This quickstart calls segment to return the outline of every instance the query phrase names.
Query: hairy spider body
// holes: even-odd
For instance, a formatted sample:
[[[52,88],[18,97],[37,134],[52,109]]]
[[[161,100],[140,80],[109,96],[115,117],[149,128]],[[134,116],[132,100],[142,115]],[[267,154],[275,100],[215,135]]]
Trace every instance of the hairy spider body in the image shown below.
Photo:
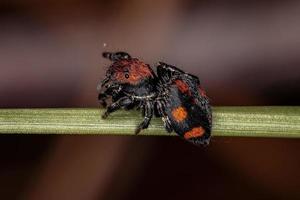
[[[112,99],[112,104],[108,106],[106,111],[102,117],[105,118],[111,113],[121,108],[130,109],[136,107],[142,109],[144,120],[138,126],[135,132],[137,134],[143,129],[147,128],[154,113],[158,117],[162,118],[165,127],[168,132],[174,131],[183,138],[197,145],[204,144],[208,144],[210,139],[211,125],[212,120],[211,115],[211,111],[208,99],[204,91],[200,86],[200,81],[196,76],[186,73],[175,67],[161,62],[157,67],[157,76],[150,66],[142,62],[136,58],[132,58],[127,52],[120,52],[112,53],[106,52],[102,55],[114,62],[107,71],[105,79],[101,83],[99,88],[100,92],[98,98],[101,104],[106,107],[106,101],[110,96]]]

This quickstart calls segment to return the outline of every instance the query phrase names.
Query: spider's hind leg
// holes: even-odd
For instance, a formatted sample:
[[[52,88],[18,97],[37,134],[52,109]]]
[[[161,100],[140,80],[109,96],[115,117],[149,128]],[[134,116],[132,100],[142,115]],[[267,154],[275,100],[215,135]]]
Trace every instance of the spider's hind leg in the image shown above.
[[[173,128],[172,128],[170,120],[167,115],[165,111],[165,106],[166,106],[164,102],[161,100],[157,100],[155,106],[156,104],[156,109],[157,111],[159,116],[162,117],[162,120],[164,124],[164,126],[167,131],[167,132],[171,133],[173,130]]]

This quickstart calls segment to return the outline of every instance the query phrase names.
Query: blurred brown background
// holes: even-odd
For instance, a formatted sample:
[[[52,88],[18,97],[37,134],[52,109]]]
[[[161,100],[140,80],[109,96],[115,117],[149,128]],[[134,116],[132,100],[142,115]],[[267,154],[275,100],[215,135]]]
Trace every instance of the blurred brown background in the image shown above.
[[[280,1],[242,1],[230,0],[218,1],[178,0],[155,1],[147,0],[99,0],[1,0],[0,5],[0,104],[1,108],[28,107],[98,107],[96,85],[103,75],[109,63],[101,58],[101,52],[122,50],[141,58],[152,66],[160,60],[176,65],[189,72],[199,76],[214,106],[223,105],[300,105],[299,91],[300,85],[300,2],[296,0]],[[104,199],[295,199],[300,199],[300,139],[214,138],[209,148],[197,148],[175,137],[46,136],[17,136],[1,135],[0,140],[0,199],[79,199],[91,200]]]

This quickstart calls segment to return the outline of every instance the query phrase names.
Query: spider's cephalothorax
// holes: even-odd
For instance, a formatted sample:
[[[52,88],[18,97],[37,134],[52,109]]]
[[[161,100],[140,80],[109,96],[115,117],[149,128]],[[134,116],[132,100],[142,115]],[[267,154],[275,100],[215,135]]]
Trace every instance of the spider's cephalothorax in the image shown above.
[[[99,88],[98,86],[100,92],[98,98],[102,105],[106,106],[106,100],[108,97],[112,97],[112,104],[108,106],[106,111],[102,117],[105,118],[111,113],[121,108],[125,108],[129,109],[135,107],[142,108],[144,116],[144,120],[137,128],[135,133],[138,134],[142,129],[147,128],[151,120],[153,113],[153,102],[156,97],[157,93],[157,89],[155,85],[157,78],[150,66],[144,63],[136,58],[132,58],[128,53],[122,52],[112,53],[106,52],[102,54],[104,57],[109,59],[113,62],[107,71],[105,79],[101,83]]]
[[[120,108],[126,108],[141,107],[144,113],[144,121],[136,128],[136,134],[140,132],[142,129],[147,128],[151,120],[153,113],[158,117],[162,118],[165,127],[168,132],[174,131],[183,138],[195,144],[208,144],[210,139],[211,127],[212,121],[211,110],[208,98],[200,85],[200,81],[196,76],[186,73],[175,67],[161,62],[157,67],[157,76],[150,67],[150,66],[124,52],[110,53],[106,52],[102,55],[114,62],[107,71],[106,76],[99,87],[101,91],[98,98],[103,105],[106,105],[106,99],[112,96],[112,104],[108,106],[107,110],[103,116],[105,118],[112,112]]]

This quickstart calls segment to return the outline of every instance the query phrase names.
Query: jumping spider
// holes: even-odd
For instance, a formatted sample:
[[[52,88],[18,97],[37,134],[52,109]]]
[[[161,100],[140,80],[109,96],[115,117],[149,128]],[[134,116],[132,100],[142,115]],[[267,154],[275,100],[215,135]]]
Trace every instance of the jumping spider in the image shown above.
[[[135,108],[141,108],[144,118],[142,122],[136,127],[135,134],[137,134],[143,129],[147,128],[153,116],[161,117],[164,123],[164,126],[168,132],[174,131],[183,138],[195,144],[201,144],[208,145],[210,140],[212,121],[211,108],[209,104],[209,100],[201,86],[198,77],[184,72],[174,66],[161,62],[156,66],[157,72],[156,74],[149,65],[136,58],[132,58],[127,52],[115,52],[117,53],[104,52],[103,56],[113,62],[107,71],[104,80],[98,86],[99,94],[98,98],[101,104],[106,107],[106,101],[110,96],[113,102],[108,106],[106,111],[102,117],[107,118],[109,114],[121,108],[130,109]]]

